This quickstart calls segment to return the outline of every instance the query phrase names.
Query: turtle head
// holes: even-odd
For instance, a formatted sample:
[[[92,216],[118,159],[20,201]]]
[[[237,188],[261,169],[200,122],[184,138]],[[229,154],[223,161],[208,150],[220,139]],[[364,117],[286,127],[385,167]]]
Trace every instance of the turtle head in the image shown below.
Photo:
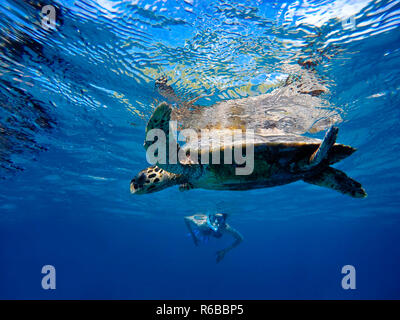
[[[179,179],[177,175],[167,172],[160,168],[156,166],[152,166],[141,171],[131,180],[130,185],[130,192],[133,194],[145,194],[160,191],[164,189],[173,185],[177,184]]]

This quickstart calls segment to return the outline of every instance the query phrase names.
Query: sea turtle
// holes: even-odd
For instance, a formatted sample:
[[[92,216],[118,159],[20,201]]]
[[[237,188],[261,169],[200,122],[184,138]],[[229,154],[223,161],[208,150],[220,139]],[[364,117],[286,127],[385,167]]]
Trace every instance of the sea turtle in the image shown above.
[[[262,134],[253,133],[243,138],[234,140],[231,144],[221,143],[214,135],[211,139],[202,137],[196,145],[188,143],[181,149],[189,155],[185,161],[171,162],[168,157],[166,163],[159,163],[142,171],[131,181],[130,188],[132,193],[141,194],[159,191],[173,185],[181,185],[181,190],[196,188],[219,190],[244,190],[277,186],[300,180],[313,184],[333,189],[347,195],[358,198],[366,197],[366,193],[361,184],[350,178],[343,172],[330,166],[352,154],[356,150],[349,146],[335,143],[339,128],[332,126],[327,132],[323,140],[309,138],[304,136],[283,131],[276,127],[263,131]],[[164,101],[154,111],[146,127],[146,134],[152,129],[159,129],[163,131],[170,142],[166,144],[166,154],[169,155],[171,145],[179,151],[180,147],[170,129],[172,106]],[[226,150],[244,149],[249,146],[254,147],[254,170],[248,175],[237,175],[236,167],[240,167],[239,162],[226,163],[223,154],[220,158],[220,163],[212,163],[212,152],[222,153]],[[146,150],[153,144],[146,140],[144,144]],[[206,165],[204,159],[210,159]],[[218,136],[218,130],[213,133]],[[188,151],[198,151],[191,154]],[[230,129],[225,129],[223,134]]]

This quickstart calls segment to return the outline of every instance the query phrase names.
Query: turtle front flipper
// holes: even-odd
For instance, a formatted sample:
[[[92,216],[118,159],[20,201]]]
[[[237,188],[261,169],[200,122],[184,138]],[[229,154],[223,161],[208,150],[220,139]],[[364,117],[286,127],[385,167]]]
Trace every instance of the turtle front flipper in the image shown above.
[[[177,103],[180,107],[185,108],[189,108],[193,107],[196,102],[201,98],[209,96],[211,96],[211,94],[207,95],[206,94],[200,95],[190,100],[187,100],[183,98],[185,97],[180,97],[175,91],[172,86],[168,84],[168,80],[166,76],[164,75],[158,78],[155,82],[155,87],[159,94],[165,98],[170,102]]]
[[[347,176],[344,172],[331,167],[327,167],[327,168],[320,172],[310,177],[303,179],[305,182],[323,187],[330,188],[337,191],[355,198],[364,198],[368,195],[360,183]]]
[[[177,153],[180,149],[172,132],[170,123],[172,108],[168,103],[162,101],[155,109],[146,127],[146,138],[144,144],[147,153],[148,151],[147,159],[151,159],[150,154],[152,151],[154,154],[156,159],[156,163],[152,163],[169,172],[180,174],[182,173],[181,166],[182,166],[177,159]],[[154,130],[160,130],[163,132],[158,132]],[[171,150],[171,146],[176,150]],[[161,134],[164,133],[164,136]]]
[[[146,133],[153,129],[159,129],[164,131],[167,136],[169,135],[169,123],[171,119],[171,114],[172,110],[171,106],[167,103],[166,102],[162,102],[156,107],[147,124],[146,129]],[[147,150],[146,146],[145,147]]]
[[[157,79],[155,83],[155,87],[160,95],[161,95],[165,98],[171,101],[171,102],[180,103],[182,102],[181,98],[177,95],[174,89],[168,84],[168,80],[166,76],[164,75]]]
[[[338,128],[334,126],[332,126],[327,132],[321,144],[317,150],[312,154],[309,160],[309,166],[314,167],[321,163],[325,158],[326,160],[329,151],[334,144],[335,144],[338,133]]]
[[[154,111],[146,127],[146,138],[144,144],[147,153],[147,159],[154,159],[156,163],[151,163],[171,173],[182,175],[185,177],[198,177],[201,173],[201,166],[179,162],[180,147],[176,140],[173,130],[174,125],[171,121],[171,116],[172,108],[168,103],[162,102]],[[156,131],[150,132],[155,129],[161,130],[162,132]],[[163,136],[164,140],[159,138]]]

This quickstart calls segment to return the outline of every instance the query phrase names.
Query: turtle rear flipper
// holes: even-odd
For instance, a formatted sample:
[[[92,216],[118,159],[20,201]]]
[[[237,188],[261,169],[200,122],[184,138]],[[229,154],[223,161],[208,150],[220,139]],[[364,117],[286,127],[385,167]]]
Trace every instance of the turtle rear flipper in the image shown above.
[[[308,178],[303,179],[305,182],[323,187],[330,188],[337,191],[355,198],[364,198],[368,195],[360,183],[347,176],[344,172],[331,167],[327,167],[327,168],[315,175]]]
[[[309,160],[310,166],[314,167],[321,163],[327,156],[329,151],[334,144],[335,144],[338,133],[338,128],[334,126],[332,126],[327,132],[321,144],[317,150],[312,154]]]

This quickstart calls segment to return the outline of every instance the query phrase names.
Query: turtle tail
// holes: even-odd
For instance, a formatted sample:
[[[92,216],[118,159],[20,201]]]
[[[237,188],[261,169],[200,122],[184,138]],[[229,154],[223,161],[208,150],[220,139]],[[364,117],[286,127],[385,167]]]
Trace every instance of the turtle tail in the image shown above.
[[[330,149],[327,156],[328,162],[330,165],[336,163],[353,154],[357,149],[347,145],[339,144],[334,144]]]

